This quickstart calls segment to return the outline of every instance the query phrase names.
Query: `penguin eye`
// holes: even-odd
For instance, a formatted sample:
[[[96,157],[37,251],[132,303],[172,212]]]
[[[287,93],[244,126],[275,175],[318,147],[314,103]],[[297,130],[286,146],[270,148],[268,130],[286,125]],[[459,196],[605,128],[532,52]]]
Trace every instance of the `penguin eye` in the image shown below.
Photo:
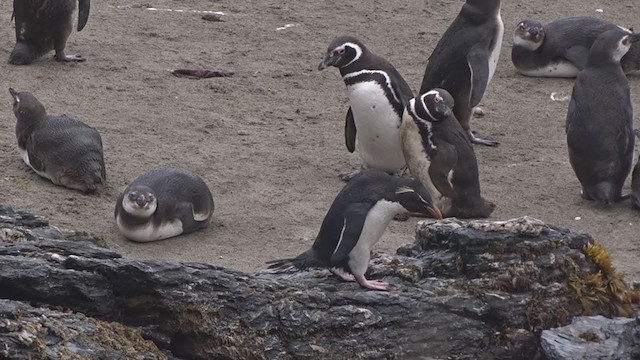
[[[341,55],[345,53],[345,48],[339,48],[336,52]]]
[[[524,23],[520,23],[518,26],[518,27],[520,30],[524,30],[525,28]]]

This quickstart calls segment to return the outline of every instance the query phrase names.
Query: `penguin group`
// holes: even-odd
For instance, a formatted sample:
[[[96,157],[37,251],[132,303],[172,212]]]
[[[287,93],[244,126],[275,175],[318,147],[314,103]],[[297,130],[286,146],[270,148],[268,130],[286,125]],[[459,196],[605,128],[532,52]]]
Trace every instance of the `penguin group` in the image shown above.
[[[342,280],[357,282],[361,287],[374,290],[390,290],[390,285],[382,280],[365,278],[371,252],[394,217],[409,214],[440,219],[446,217],[489,218],[497,205],[482,196],[479,167],[473,144],[495,147],[499,142],[482,137],[470,127],[474,111],[483,99],[497,68],[504,34],[500,0],[466,0],[428,57],[422,81],[417,95],[394,66],[353,35],[338,35],[330,43],[317,69],[337,68],[346,86],[349,102],[345,117],[344,140],[348,151],[360,155],[361,170],[339,174],[346,183],[328,209],[311,249],[294,258],[272,261],[269,268],[325,268]],[[512,64],[524,76],[576,78],[566,117],[566,131],[569,160],[581,185],[583,197],[603,205],[629,199],[632,207],[640,210],[640,162],[633,166],[635,138],[640,132],[633,129],[633,115],[627,74],[640,71],[640,35],[631,30],[596,18],[581,17],[561,19],[544,26],[534,20],[522,20],[513,33]],[[48,115],[43,104],[31,93],[10,88],[16,122],[18,152],[26,165],[39,175],[57,185],[88,193],[98,192],[108,184],[101,134],[93,127],[73,117]],[[126,238],[136,242],[149,242],[171,238],[203,229],[210,225],[215,208],[212,194],[205,180],[190,171],[160,167],[146,170],[128,184],[116,200],[113,220],[118,231]],[[77,31],[86,27],[91,0],[13,0],[13,17],[15,21],[16,43],[8,62],[15,65],[28,65],[52,50],[58,62],[85,62],[84,56],[65,54],[66,42],[73,29],[72,20],[77,1],[78,15]],[[622,187],[633,168],[632,193],[623,195]]]

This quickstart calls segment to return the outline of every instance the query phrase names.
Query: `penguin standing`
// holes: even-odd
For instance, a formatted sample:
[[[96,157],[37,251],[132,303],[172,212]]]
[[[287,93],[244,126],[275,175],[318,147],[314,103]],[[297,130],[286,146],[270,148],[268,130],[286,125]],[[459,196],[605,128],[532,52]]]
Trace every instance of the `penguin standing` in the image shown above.
[[[377,290],[388,290],[389,284],[385,282],[365,279],[365,275],[370,257],[371,249],[378,241],[394,216],[406,212],[414,212],[429,214],[438,219],[442,218],[441,212],[432,204],[428,191],[417,180],[392,176],[382,171],[373,169],[365,169],[355,176],[339,193],[328,210],[312,248],[293,259],[280,260],[274,261],[270,268],[284,268],[292,265],[300,269],[305,269],[314,267],[327,268],[345,281],[357,281],[362,287]]]
[[[435,88],[441,88],[447,90],[455,99],[454,115],[459,121],[473,143],[494,146],[500,143],[478,137],[470,130],[470,121],[473,114],[473,108],[477,106],[483,98],[485,91],[493,76],[497,65],[500,53],[504,31],[504,27],[500,13],[501,0],[467,0],[459,13],[442,37],[429,57],[419,94],[423,94]]]
[[[317,69],[322,70],[330,66],[338,67],[348,90],[350,105],[346,115],[345,134],[346,148],[353,153],[357,146],[363,168],[374,168],[390,173],[400,172],[405,166],[400,140],[401,117],[408,100],[413,97],[412,91],[400,74],[389,62],[372,52],[357,38],[347,35],[339,35],[330,43],[325,57]],[[340,176],[347,181],[357,172]]]
[[[18,149],[25,163],[29,166],[39,175],[50,180],[55,184],[86,192],[92,192],[96,190],[98,185],[105,183],[106,175],[101,137],[97,130],[80,121],[64,116],[48,116],[44,107],[30,92],[17,92],[10,87],[9,91],[14,100],[13,107],[14,113],[17,119],[16,130]]]
[[[570,17],[556,20],[544,26],[540,22],[533,20],[524,20],[519,23],[514,31],[511,57],[514,65],[521,74],[534,77],[564,77],[571,78],[576,77],[579,71],[585,68],[590,49],[598,36],[607,30],[622,28],[615,24],[601,19],[590,17]],[[632,43],[631,48],[621,60],[623,71],[627,74],[640,71],[640,43]],[[640,37],[640,34],[635,34],[631,37]]]
[[[195,174],[169,169],[156,169],[141,175],[130,183],[123,193],[118,197],[114,213],[117,225],[121,233],[128,239],[138,242],[151,242],[193,232],[209,225],[214,209],[214,201],[211,193],[205,182]]]
[[[463,218],[486,218],[494,211],[495,205],[481,196],[478,167],[473,146],[464,130],[453,114],[454,98],[444,89],[434,89],[410,101],[403,117],[403,144],[410,171],[429,189],[435,206],[441,209],[444,216]]]
[[[591,48],[585,69],[578,74],[574,86],[566,120],[566,132],[570,163],[581,184],[583,198],[596,201],[602,205],[617,201],[623,200],[622,187],[632,167],[634,146],[633,118],[628,81],[620,65],[620,61],[630,48],[633,39],[629,32],[622,29],[614,29],[605,32],[598,37]]]
[[[632,190],[631,197],[631,207],[637,210],[640,210],[640,156],[635,166],[632,173],[632,179],[631,186]],[[636,136],[640,140],[640,130],[636,129],[634,132]]]
[[[83,57],[76,55],[66,55],[64,50],[66,46],[66,42],[73,28],[72,16],[76,6],[76,0],[13,0],[13,17],[16,22],[16,43],[8,62],[15,65],[26,65],[54,49],[56,61],[73,62],[86,61]],[[90,9],[90,0],[77,0],[79,5],[77,30],[81,31],[86,25]]]

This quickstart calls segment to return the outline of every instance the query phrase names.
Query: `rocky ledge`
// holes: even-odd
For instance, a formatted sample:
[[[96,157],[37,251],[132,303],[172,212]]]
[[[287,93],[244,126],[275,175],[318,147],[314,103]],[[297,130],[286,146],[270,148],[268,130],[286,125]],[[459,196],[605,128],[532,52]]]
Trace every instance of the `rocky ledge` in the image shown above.
[[[527,217],[500,222],[448,220],[418,224],[415,243],[398,249],[398,255],[377,254],[372,260],[368,277],[385,279],[394,285],[391,292],[366,291],[351,283],[342,283],[325,271],[296,272],[263,270],[254,276],[206,264],[130,260],[103,246],[99,240],[85,234],[61,232],[42,218],[0,205],[0,299],[0,357],[15,359],[115,358],[140,359],[385,359],[394,358],[507,359],[571,358],[551,345],[565,346],[548,334],[568,340],[562,328],[549,333],[543,330],[569,325],[579,315],[602,315],[608,317],[634,317],[639,297],[616,272],[605,249],[587,235],[574,233]],[[630,318],[624,325],[634,339],[617,341],[615,350],[621,359],[635,354],[624,345],[637,347],[638,322]],[[597,330],[591,341],[605,341],[623,332]],[[579,341],[585,341],[582,330],[572,332]]]

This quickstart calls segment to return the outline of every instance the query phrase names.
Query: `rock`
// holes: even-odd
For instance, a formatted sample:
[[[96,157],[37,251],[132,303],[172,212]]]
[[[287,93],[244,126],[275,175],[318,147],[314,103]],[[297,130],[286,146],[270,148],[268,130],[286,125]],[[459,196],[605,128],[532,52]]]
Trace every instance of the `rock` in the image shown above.
[[[541,337],[541,344],[545,354],[549,360],[558,360],[581,359],[585,360],[608,359],[629,360],[640,359],[640,317],[633,318],[615,318],[611,319],[602,316],[576,317],[570,325],[543,331]]]
[[[135,329],[171,357],[183,359],[347,359],[428,358],[472,359],[533,358],[541,355],[539,331],[568,324],[574,316],[585,314],[628,316],[634,312],[637,298],[611,266],[605,250],[588,236],[553,227],[531,218],[521,218],[500,222],[446,220],[420,223],[416,233],[416,243],[402,247],[397,254],[373,256],[368,277],[383,277],[394,286],[390,292],[366,291],[351,283],[341,282],[327,271],[264,270],[253,276],[207,264],[130,260],[86,237],[47,238],[48,228],[44,223],[17,225],[10,221],[2,222],[0,229],[40,235],[18,237],[16,241],[0,240],[0,287],[4,298],[24,302],[40,307],[64,308],[96,320],[117,322],[125,329]]]

